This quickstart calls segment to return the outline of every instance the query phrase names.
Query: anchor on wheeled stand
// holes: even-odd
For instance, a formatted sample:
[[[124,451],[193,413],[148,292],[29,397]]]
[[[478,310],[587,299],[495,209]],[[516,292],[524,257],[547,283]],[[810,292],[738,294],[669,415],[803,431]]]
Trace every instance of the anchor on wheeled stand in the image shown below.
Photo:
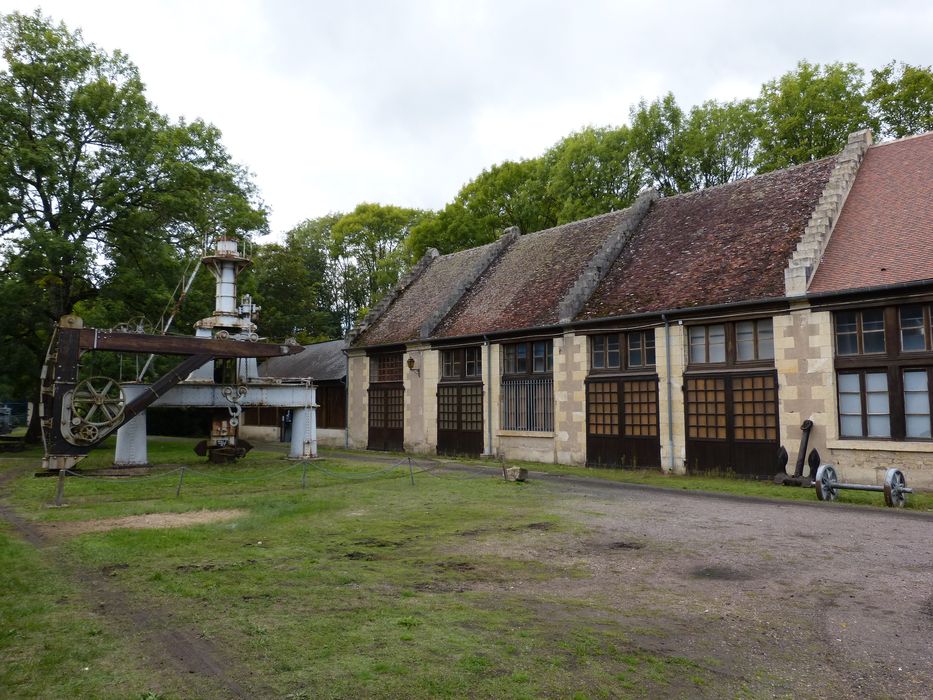
[[[778,453],[778,464],[780,471],[776,474],[774,479],[775,483],[787,486],[804,486],[808,487],[813,485],[817,470],[821,463],[821,458],[817,450],[813,449],[807,459],[807,451],[808,443],[813,424],[812,420],[807,419],[801,425],[802,436],[793,475],[787,474],[786,469],[789,457],[785,448],[781,446]],[[805,462],[811,468],[808,476],[802,476]]]

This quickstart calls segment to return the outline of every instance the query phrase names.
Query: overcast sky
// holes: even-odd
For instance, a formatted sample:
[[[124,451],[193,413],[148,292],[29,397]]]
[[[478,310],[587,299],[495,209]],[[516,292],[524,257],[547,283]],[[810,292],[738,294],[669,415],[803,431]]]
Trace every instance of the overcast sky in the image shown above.
[[[630,105],[672,91],[683,108],[711,98],[723,100],[756,96],[762,83],[792,69],[800,58],[815,62],[852,61],[869,70],[895,59],[925,66],[933,63],[933,3],[904,1],[662,2],[511,0],[346,0],[316,1],[184,0],[44,0],[43,13],[83,31],[86,39],[109,51],[121,48],[139,67],[150,99],[170,117],[202,118],[218,126],[233,157],[254,172],[276,237],[304,219],[349,209],[365,201],[437,210],[483,169],[502,160],[535,157],[564,136],[587,125],[617,125],[627,122]],[[37,3],[0,0],[0,11],[32,12]]]

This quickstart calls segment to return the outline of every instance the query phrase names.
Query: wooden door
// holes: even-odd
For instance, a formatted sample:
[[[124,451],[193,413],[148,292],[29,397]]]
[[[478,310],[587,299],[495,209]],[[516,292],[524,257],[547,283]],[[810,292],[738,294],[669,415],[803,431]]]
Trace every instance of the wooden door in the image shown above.
[[[480,455],[483,450],[483,384],[440,384],[437,391],[438,407],[438,427],[437,450],[438,454],[456,455]]]
[[[635,378],[629,379],[607,378],[590,380],[587,385],[587,465],[594,466],[627,467],[631,468],[660,467],[660,445],[658,423],[658,382],[656,378]]]
[[[404,431],[404,387],[400,384],[382,384],[378,385],[370,385],[368,398],[369,406],[369,422],[368,449],[372,450],[393,451],[403,451]]]
[[[687,471],[692,473],[723,472],[752,477],[771,477],[775,473],[778,444],[778,419],[777,378],[774,372],[726,375],[690,376],[685,380],[686,438]]]

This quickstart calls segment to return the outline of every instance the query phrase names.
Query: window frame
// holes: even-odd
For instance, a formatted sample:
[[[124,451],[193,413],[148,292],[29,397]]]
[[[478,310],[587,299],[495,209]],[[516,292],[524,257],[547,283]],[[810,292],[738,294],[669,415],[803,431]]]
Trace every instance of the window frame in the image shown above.
[[[511,378],[531,376],[536,377],[544,377],[553,376],[553,339],[540,339],[501,344],[501,376],[505,378]],[[535,371],[535,360],[542,356],[545,369],[540,371]],[[539,345],[544,351],[543,355],[536,355],[535,351]],[[518,369],[520,358],[524,364],[524,369]],[[514,359],[510,361],[510,354]]]
[[[370,384],[401,384],[404,379],[404,353],[400,351],[394,352],[374,354],[369,357],[370,364],[369,369],[369,380]]]
[[[725,320],[707,323],[685,325],[685,344],[688,369],[707,371],[730,368],[746,368],[750,369],[771,368],[775,367],[774,336],[774,316],[756,316],[737,320]],[[743,323],[752,323],[754,358],[749,360],[738,359],[738,347],[737,326]],[[722,325],[724,336],[724,361],[709,362],[710,335],[709,328]],[[704,329],[704,361],[693,361],[692,354],[691,331],[699,328]],[[771,324],[771,357],[761,357],[762,343],[761,323],[769,320]]]
[[[648,329],[589,334],[588,338],[589,364],[589,374],[595,375],[629,373],[656,373],[656,343],[654,327]],[[638,338],[638,347],[643,359],[641,364],[632,364],[630,360],[634,338]],[[609,365],[610,352],[618,352],[619,361],[618,365]],[[599,341],[602,345],[601,353],[603,366],[597,366],[597,345]],[[655,362],[647,363],[647,357],[649,348],[655,357]],[[610,340],[615,340],[617,351],[609,351]]]
[[[474,346],[445,349],[440,349],[440,382],[482,382],[482,346]],[[471,363],[474,367],[474,372],[468,373],[468,367]],[[457,372],[448,372],[448,366],[457,368]]]
[[[832,309],[834,362],[836,389],[835,394],[838,436],[840,440],[867,440],[881,442],[909,442],[926,443],[933,442],[933,437],[907,436],[907,414],[904,373],[910,371],[926,371],[928,384],[927,392],[930,405],[933,412],[933,339],[931,335],[931,304],[928,300],[901,304],[892,304],[884,306],[868,303],[864,306],[838,308]],[[863,436],[844,435],[839,397],[839,378],[841,374],[886,373],[890,419],[890,437],[872,436],[867,435],[865,404],[866,398],[862,396],[863,418]],[[867,310],[881,310],[884,323],[885,352],[838,355],[838,337],[839,314],[857,312],[859,320],[858,328],[861,333],[861,312]],[[903,350],[901,314],[902,309],[921,305],[923,309],[924,350]],[[856,342],[860,352],[864,347],[862,337]],[[865,394],[864,379],[860,379],[861,392]]]

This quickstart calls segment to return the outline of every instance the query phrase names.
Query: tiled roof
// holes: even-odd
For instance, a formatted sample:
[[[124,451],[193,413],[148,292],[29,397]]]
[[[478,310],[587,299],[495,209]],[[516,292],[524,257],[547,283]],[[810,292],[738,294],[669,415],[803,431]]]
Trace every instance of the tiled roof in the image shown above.
[[[521,236],[492,263],[454,307],[434,332],[435,337],[455,337],[547,325],[558,322],[560,300],[571,288],[589,261],[601,248],[618,225],[626,220],[627,209],[539,232]]]
[[[785,296],[784,269],[835,165],[835,158],[829,158],[692,193],[661,199],[650,210],[629,243],[578,315],[579,320]]]
[[[361,346],[393,344],[419,339],[421,326],[432,314],[450,290],[461,285],[490,247],[497,244],[491,244],[437,257],[430,264],[409,286],[402,291],[389,307],[353,344]]]
[[[866,154],[808,291],[818,293],[933,279],[933,132],[924,135],[873,146]]]
[[[259,374],[263,377],[294,378],[311,378],[316,381],[338,380],[344,378],[346,374],[346,359],[342,351],[347,346],[343,339],[305,346],[304,350],[298,354],[270,358],[260,366]]]

